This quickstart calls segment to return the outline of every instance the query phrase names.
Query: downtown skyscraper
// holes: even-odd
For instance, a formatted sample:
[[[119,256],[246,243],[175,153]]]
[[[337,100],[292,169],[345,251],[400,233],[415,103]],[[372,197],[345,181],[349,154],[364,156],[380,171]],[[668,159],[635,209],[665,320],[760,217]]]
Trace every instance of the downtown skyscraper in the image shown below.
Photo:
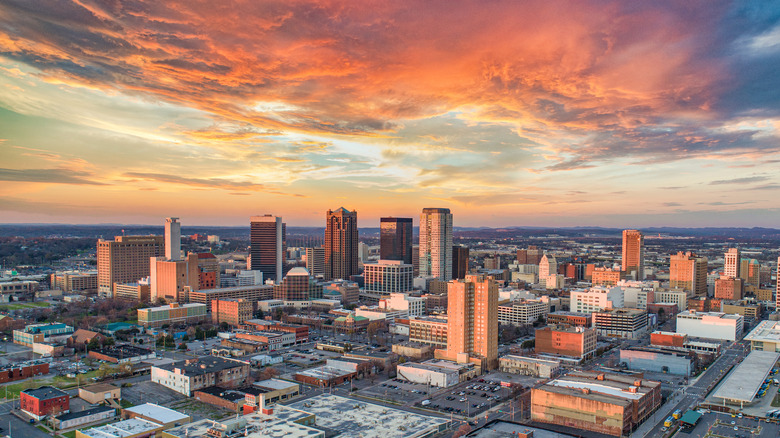
[[[261,216],[254,216],[250,218],[250,263],[248,269],[262,271],[264,280],[271,279],[278,285],[284,277],[284,262],[286,258],[286,224],[282,222],[282,218],[268,214]]]
[[[443,281],[448,281],[452,279],[452,275],[453,217],[448,208],[424,208],[421,215],[419,230],[419,275],[424,277],[431,276]]]
[[[637,230],[624,230],[622,244],[622,265],[621,269],[629,279],[635,272],[635,280],[644,280],[644,237],[643,233]]]
[[[356,210],[351,212],[342,207],[334,211],[328,210],[326,217],[325,244],[325,279],[347,279],[358,273],[358,235],[357,214]]]
[[[412,264],[412,246],[413,224],[412,218],[405,218],[385,217],[380,219],[380,260],[396,260],[401,261],[406,264]]]

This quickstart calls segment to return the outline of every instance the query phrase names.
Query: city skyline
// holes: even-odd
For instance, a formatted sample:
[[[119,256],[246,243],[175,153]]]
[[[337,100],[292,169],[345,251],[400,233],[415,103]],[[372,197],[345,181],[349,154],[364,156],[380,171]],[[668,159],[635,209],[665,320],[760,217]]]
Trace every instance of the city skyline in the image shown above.
[[[0,223],[154,224],[162,216],[188,217],[188,225],[243,225],[251,215],[269,211],[298,226],[320,226],[323,212],[336,205],[361,212],[361,223],[378,223],[381,216],[413,217],[430,205],[451,209],[458,226],[601,226],[623,228],[658,226],[776,226],[780,216],[775,200],[780,193],[780,78],[774,73],[780,60],[780,10],[774,4],[749,2],[525,2],[392,3],[383,5],[252,2],[205,4],[166,2],[150,5],[128,1],[112,6],[64,0],[34,8],[24,1],[3,2],[0,13]]]

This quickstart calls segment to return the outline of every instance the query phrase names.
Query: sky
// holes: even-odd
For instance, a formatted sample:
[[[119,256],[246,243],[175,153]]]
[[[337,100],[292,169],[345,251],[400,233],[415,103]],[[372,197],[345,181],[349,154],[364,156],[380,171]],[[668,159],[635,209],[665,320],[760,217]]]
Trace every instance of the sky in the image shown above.
[[[167,216],[179,216],[184,225],[247,225],[251,215],[275,214],[294,226],[323,226],[327,209],[356,209],[361,227],[377,226],[382,216],[414,217],[417,224],[422,207],[450,207],[456,226],[603,226],[633,228],[653,226],[780,226],[780,4],[770,1],[435,1],[279,1],[3,0],[0,4],[0,223],[101,223],[158,224]]]

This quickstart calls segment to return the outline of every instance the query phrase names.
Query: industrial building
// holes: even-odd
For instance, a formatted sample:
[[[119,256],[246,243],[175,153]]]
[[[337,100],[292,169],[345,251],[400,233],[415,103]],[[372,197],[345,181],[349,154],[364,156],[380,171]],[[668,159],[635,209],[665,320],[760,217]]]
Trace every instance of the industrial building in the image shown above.
[[[397,365],[397,377],[403,380],[414,383],[428,384],[432,386],[443,388],[449,387],[459,383],[459,371],[457,367],[450,368],[424,363],[405,363]]]
[[[620,363],[625,365],[630,370],[638,370],[686,376],[690,376],[694,370],[695,364],[695,356],[691,353],[680,351],[665,350],[657,348],[630,348],[630,349],[620,349]]]
[[[533,421],[554,424],[616,436],[628,435],[661,405],[661,383],[630,376],[593,372],[575,372],[549,382],[538,388],[532,389],[531,400],[531,417]]]
[[[499,371],[515,374],[529,375],[534,377],[551,378],[557,376],[561,370],[560,362],[558,361],[511,355],[507,355],[499,358]]]
[[[151,367],[151,381],[190,397],[195,390],[212,386],[239,387],[246,383],[249,373],[250,364],[247,362],[210,356]]]
[[[271,438],[325,438],[325,431],[311,427],[314,423],[314,415],[300,410],[280,406],[274,409],[273,415],[258,413],[252,413],[238,417],[231,417],[224,420],[216,421],[209,419],[205,419],[167,430],[162,432],[162,438],[183,438],[211,436],[216,437]]]

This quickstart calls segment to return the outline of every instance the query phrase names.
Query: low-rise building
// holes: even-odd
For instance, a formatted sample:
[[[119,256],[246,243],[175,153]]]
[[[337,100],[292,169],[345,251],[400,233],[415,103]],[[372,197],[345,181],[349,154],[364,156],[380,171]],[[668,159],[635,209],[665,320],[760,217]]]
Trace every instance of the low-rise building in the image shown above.
[[[69,429],[106,421],[114,418],[116,414],[116,410],[114,408],[107,406],[98,406],[95,407],[76,412],[71,412],[57,416],[53,421],[54,427],[61,430],[64,429]]]
[[[650,334],[651,345],[663,347],[670,347],[683,348],[685,344],[688,340],[688,336],[680,333],[660,331],[655,331]]]
[[[739,301],[723,301],[721,304],[721,312],[729,314],[738,314],[749,320],[755,320],[760,319],[763,310],[761,303],[755,303],[743,300]]]
[[[294,333],[278,331],[273,331],[239,331],[235,333],[235,338],[240,339],[261,342],[267,345],[270,352],[296,344],[296,338]]]
[[[639,309],[622,308],[618,309],[610,309],[593,313],[593,323],[598,335],[606,337],[613,337],[633,339],[637,339],[646,333],[648,329],[648,316],[646,311]]]
[[[498,319],[499,323],[519,326],[532,324],[541,318],[543,319],[549,312],[550,305],[542,300],[531,300],[523,299],[498,306]]]
[[[571,311],[579,313],[590,313],[608,309],[624,307],[624,291],[619,287],[593,287],[587,290],[575,290],[570,293],[570,307]]]
[[[745,341],[749,341],[751,345],[751,350],[756,351],[780,352],[780,321],[766,320],[768,321],[761,321],[744,339]]]
[[[129,283],[114,283],[113,287],[114,293],[114,298],[130,301],[143,303],[147,303],[151,301],[151,284],[148,278],[141,281]]]
[[[684,291],[660,291],[656,290],[654,294],[654,303],[672,303],[677,304],[678,310],[681,311],[688,309],[688,303],[689,293]]]
[[[163,430],[179,426],[188,423],[192,421],[192,417],[169,408],[152,403],[143,404],[123,409],[122,414],[122,419],[141,419],[159,424],[163,427]]]
[[[592,326],[592,314],[588,314],[560,311],[548,313],[546,319],[547,323],[550,325],[566,326],[575,327],[579,326],[588,328]]]
[[[409,321],[409,341],[412,342],[428,344],[440,348],[447,348],[448,321],[447,317],[423,317],[421,318],[411,318]]]
[[[162,432],[162,438],[173,438],[216,437],[222,438],[227,437],[260,438],[325,438],[325,432],[309,426],[314,425],[315,415],[303,411],[282,406],[278,406],[273,409],[273,414],[265,414],[257,412],[218,421],[207,419],[198,421]]]
[[[334,329],[340,333],[346,333],[348,334],[361,332],[366,330],[371,321],[369,318],[362,316],[355,315],[355,312],[350,312],[345,316],[340,316],[335,319],[333,323]]]
[[[126,344],[108,346],[95,350],[90,350],[88,354],[91,358],[117,364],[136,363],[156,358],[156,354],[153,350]]]
[[[696,363],[696,356],[692,353],[680,351],[674,351],[670,349],[650,348],[638,348],[620,349],[620,362],[630,370],[650,371],[660,373],[666,373],[684,376],[690,376],[694,370]]]
[[[190,397],[195,390],[212,386],[239,387],[244,385],[248,379],[250,366],[248,362],[217,357],[203,357],[194,359],[151,367],[151,381]]]
[[[184,304],[172,303],[168,305],[150,308],[138,309],[138,322],[140,326],[147,327],[158,328],[164,325],[196,324],[207,320],[207,305],[198,303],[190,303]]]
[[[424,363],[405,363],[397,365],[397,377],[403,380],[414,383],[427,384],[436,387],[445,388],[455,385],[460,382],[458,370]]]
[[[406,342],[404,343],[396,343],[392,345],[392,352],[400,356],[402,356],[417,360],[421,360],[428,359],[433,357],[433,348],[431,345],[413,342]]]
[[[313,386],[325,387],[336,386],[349,381],[357,377],[355,372],[346,371],[340,368],[336,368],[328,366],[321,366],[301,371],[294,375],[295,380]]]
[[[77,438],[146,438],[155,436],[162,432],[163,426],[157,423],[137,418],[131,419],[87,429],[77,430],[75,436]]]
[[[538,422],[554,424],[616,436],[627,436],[653,413],[661,405],[661,383],[644,379],[614,374],[591,372],[574,372],[533,389],[531,395],[531,419]]]
[[[20,380],[22,380],[36,376],[40,376],[48,374],[50,369],[50,364],[42,360],[35,360],[31,361],[18,363],[12,363],[0,367],[0,383],[5,383]]]
[[[593,270],[592,275],[592,284],[595,286],[614,286],[621,281],[621,270],[614,270],[602,267],[598,267]]]
[[[292,333],[295,335],[295,343],[297,344],[309,342],[309,329],[308,325],[287,323],[272,320],[254,319],[245,321],[243,328],[261,331],[274,331]]]
[[[550,326],[535,330],[535,350],[537,354],[557,358],[566,361],[579,361],[590,358],[595,354],[597,342],[597,335],[596,330],[592,328],[576,327],[563,327]]]
[[[121,388],[111,384],[102,383],[93,385],[85,387],[80,387],[78,390],[78,397],[91,404],[97,404],[121,399]]]
[[[77,272],[79,271],[67,271],[65,272],[58,272],[50,275],[50,284],[53,289],[58,289],[66,293],[78,292],[88,294],[97,294],[98,284],[97,279],[98,275],[97,271]]]
[[[50,415],[56,416],[61,414],[68,413],[70,409],[70,396],[65,392],[51,386],[44,386],[34,389],[25,389],[20,392],[20,409],[35,419],[40,420]]]
[[[546,378],[552,378],[558,375],[561,371],[560,361],[533,358],[513,355],[507,355],[499,358],[499,370],[503,372]]]
[[[279,379],[268,379],[252,383],[253,388],[257,390],[251,394],[247,394],[246,399],[246,403],[254,408],[253,410],[266,410],[280,402],[287,401],[292,399],[300,395],[300,384]]]
[[[62,323],[45,323],[41,324],[34,324],[28,325],[22,330],[13,330],[13,342],[19,344],[31,347],[36,343],[47,343],[61,341],[65,341],[74,331],[73,327]]]
[[[710,312],[702,313],[694,311],[687,311],[677,314],[677,333],[686,334],[691,337],[726,340],[731,341],[741,339],[743,333],[744,323],[744,316],[732,314],[727,314],[720,312]]]

